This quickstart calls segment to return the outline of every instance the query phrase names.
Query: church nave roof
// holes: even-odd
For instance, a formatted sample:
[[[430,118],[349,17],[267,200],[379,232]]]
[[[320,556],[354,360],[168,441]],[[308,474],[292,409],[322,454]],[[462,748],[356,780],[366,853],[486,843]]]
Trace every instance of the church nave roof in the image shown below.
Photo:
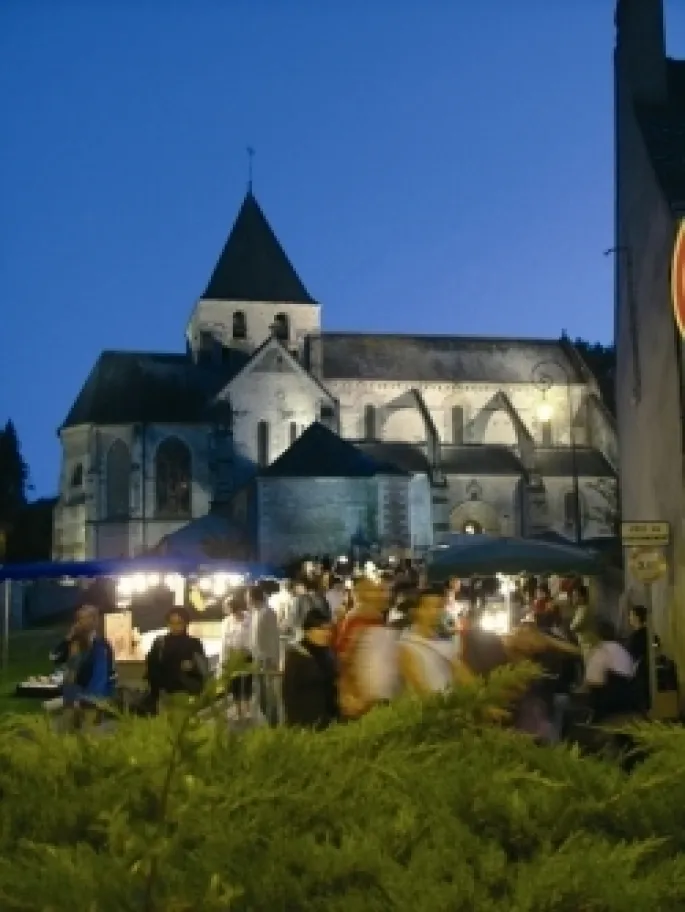
[[[181,353],[148,353],[117,351],[103,351],[98,359],[65,419],[63,427],[67,427],[90,423],[103,425],[145,423],[201,423],[207,420],[207,409],[212,398],[242,369],[248,358],[247,354],[234,351],[231,364],[213,367],[202,367],[194,364],[190,357]]]
[[[435,335],[362,334],[326,332],[322,336],[324,382],[333,379],[422,382],[478,382],[501,384],[535,382],[534,369],[542,362],[547,362],[552,374],[555,369],[551,362],[557,361],[561,366],[554,382],[564,383],[568,375],[573,383],[586,383],[589,378],[572,346],[564,340],[529,339]]]

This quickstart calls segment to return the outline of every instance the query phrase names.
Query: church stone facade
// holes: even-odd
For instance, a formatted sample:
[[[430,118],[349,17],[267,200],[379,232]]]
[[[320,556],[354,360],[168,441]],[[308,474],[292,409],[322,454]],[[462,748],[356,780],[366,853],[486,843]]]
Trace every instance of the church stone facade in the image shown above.
[[[250,189],[205,291],[194,308],[186,328],[185,353],[102,352],[60,429],[63,452],[54,544],[55,559],[136,555],[153,549],[161,539],[212,509],[246,521],[246,491],[255,491],[256,517],[250,531],[262,558],[274,559],[283,553],[283,504],[300,519],[288,526],[288,552],[309,552],[322,527],[338,529],[335,543],[344,546],[353,526],[379,547],[403,547],[420,552],[453,532],[531,535],[550,531],[571,538],[576,534],[574,477],[577,481],[581,537],[588,539],[613,534],[616,514],[617,444],[613,421],[602,404],[596,382],[570,341],[326,332],[321,326],[321,308],[298,277]],[[326,434],[309,446],[304,475],[304,459],[282,461],[315,426]],[[376,508],[351,508],[375,477]],[[347,454],[326,455],[332,437],[345,445]]]

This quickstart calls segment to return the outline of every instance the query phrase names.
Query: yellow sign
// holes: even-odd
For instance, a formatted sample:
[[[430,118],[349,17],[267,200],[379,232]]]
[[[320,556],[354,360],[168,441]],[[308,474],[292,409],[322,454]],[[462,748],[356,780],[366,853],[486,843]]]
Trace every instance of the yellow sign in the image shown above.
[[[643,548],[648,547],[666,547],[670,542],[670,523],[661,521],[643,522],[630,521],[621,523],[621,537],[623,546]]]
[[[647,584],[654,583],[660,579],[666,574],[667,568],[667,563],[663,554],[660,550],[656,549],[635,548],[630,550],[628,563],[632,575],[639,582]]]
[[[673,311],[681,336],[685,336],[685,220],[680,223],[677,233],[673,256],[671,274],[671,284]]]

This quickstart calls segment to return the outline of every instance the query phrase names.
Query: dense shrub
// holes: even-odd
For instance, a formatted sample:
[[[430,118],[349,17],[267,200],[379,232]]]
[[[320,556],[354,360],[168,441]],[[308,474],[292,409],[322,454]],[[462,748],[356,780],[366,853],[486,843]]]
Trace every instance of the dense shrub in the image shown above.
[[[213,910],[344,912],[387,910],[466,912],[623,912],[685,909],[685,732],[656,726],[643,733],[653,749],[650,758],[629,776],[613,763],[583,759],[573,749],[539,749],[521,736],[481,721],[512,685],[514,672],[505,671],[488,686],[419,705],[412,702],[377,711],[363,721],[322,734],[261,730],[240,738],[181,709],[162,720],[124,720],[114,736],[55,736],[40,721],[5,723],[0,733],[0,909],[36,912],[141,912],[201,912]]]

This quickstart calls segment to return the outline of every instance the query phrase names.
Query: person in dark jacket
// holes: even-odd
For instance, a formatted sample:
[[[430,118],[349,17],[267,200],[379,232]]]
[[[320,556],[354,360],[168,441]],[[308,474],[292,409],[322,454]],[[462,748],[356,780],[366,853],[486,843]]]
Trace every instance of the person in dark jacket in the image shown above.
[[[152,703],[157,706],[161,695],[166,694],[170,695],[177,694],[197,695],[201,693],[209,676],[209,668],[202,641],[188,634],[189,614],[185,609],[175,607],[167,615],[168,633],[155,640],[146,658],[146,674]]]
[[[629,621],[631,628],[631,633],[626,644],[628,650],[635,664],[635,675],[636,689],[644,709],[649,710],[651,702],[650,688],[649,649],[649,642],[647,624],[647,615],[645,605],[635,605],[630,609]]]
[[[328,611],[313,607],[307,612],[302,623],[303,635],[301,641],[291,646],[286,652],[283,675],[282,691],[285,725],[323,730],[339,718],[336,681],[337,673],[335,656],[331,648],[332,626]]]

